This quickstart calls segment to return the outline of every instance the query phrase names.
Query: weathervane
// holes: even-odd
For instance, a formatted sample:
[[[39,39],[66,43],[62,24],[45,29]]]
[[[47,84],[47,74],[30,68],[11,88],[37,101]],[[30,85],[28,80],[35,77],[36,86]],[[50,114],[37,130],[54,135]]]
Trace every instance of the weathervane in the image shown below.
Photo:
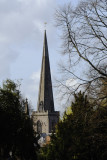
[[[46,28],[47,22],[44,22],[44,25],[46,31]]]

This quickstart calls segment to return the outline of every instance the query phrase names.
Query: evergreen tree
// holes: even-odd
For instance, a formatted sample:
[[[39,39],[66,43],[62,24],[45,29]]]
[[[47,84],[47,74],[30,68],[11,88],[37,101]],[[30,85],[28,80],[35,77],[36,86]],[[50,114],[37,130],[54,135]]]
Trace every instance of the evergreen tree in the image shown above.
[[[12,81],[11,80],[7,80],[7,81],[3,83],[3,88],[0,88],[0,159],[4,158],[3,159],[3,160],[9,156],[9,152],[11,151],[13,155],[14,159],[16,157],[18,157],[22,159],[26,158],[26,160],[31,158],[34,159],[36,158],[35,148],[34,147],[34,143],[36,143],[36,140],[34,136],[34,133],[32,125],[32,121],[29,116],[25,114],[24,109],[23,100],[20,91],[17,89],[18,85]]]
[[[57,159],[58,160],[66,160],[64,159],[71,160],[75,160],[73,159],[82,160],[90,160],[94,159],[99,160],[105,160],[106,156],[106,152],[107,144],[106,145],[107,137],[106,129],[107,121],[107,107],[100,107],[95,109],[89,102],[87,96],[83,95],[85,94],[80,92],[76,95],[74,95],[75,99],[75,100],[71,105],[72,112],[68,115],[65,113],[62,121],[59,122],[56,128],[56,134],[53,134],[51,138],[51,143],[47,146],[46,147],[41,149],[39,154],[40,160],[42,159],[53,160]]]

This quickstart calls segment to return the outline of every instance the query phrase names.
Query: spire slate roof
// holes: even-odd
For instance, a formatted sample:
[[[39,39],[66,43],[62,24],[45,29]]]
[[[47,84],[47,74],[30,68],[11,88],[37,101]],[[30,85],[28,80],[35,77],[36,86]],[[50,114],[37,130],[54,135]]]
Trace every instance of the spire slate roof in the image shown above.
[[[43,52],[42,62],[41,71],[40,79],[39,94],[38,101],[37,110],[40,112],[46,111],[53,112],[54,110],[54,102],[53,98],[52,83],[51,78],[50,65],[49,58],[48,47],[47,40],[46,31],[45,29],[44,37]]]

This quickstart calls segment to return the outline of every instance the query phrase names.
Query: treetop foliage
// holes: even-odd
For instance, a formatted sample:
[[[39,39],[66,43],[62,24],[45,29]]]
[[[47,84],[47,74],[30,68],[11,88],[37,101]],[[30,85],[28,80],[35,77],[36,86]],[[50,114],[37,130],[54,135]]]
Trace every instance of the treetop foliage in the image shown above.
[[[56,127],[56,134],[53,134],[51,138],[51,143],[45,147],[40,149],[39,158],[41,160],[45,160],[43,159],[52,160],[56,160],[54,159],[61,160],[66,160],[64,159],[71,160],[75,160],[73,159],[81,160],[85,159],[86,160],[94,159],[99,160],[106,160],[107,152],[106,150],[107,146],[106,142],[107,140],[107,131],[106,127],[107,123],[107,107],[101,106],[98,108],[94,109],[94,106],[91,105],[88,100],[87,96],[83,95],[85,94],[80,92],[73,97],[75,97],[75,101],[71,104],[72,109],[72,113],[68,115],[66,114],[64,115],[63,120],[58,123]]]

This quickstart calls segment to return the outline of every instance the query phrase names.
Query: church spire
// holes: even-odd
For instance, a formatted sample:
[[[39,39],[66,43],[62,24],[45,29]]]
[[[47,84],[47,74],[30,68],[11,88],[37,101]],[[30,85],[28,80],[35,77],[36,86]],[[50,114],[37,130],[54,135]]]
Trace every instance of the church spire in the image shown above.
[[[46,111],[53,112],[54,110],[54,102],[53,98],[52,83],[51,78],[50,65],[49,58],[48,47],[47,40],[46,31],[45,29],[44,36],[43,52],[42,63],[41,70],[40,81],[39,92],[38,103],[37,110],[40,112]]]

